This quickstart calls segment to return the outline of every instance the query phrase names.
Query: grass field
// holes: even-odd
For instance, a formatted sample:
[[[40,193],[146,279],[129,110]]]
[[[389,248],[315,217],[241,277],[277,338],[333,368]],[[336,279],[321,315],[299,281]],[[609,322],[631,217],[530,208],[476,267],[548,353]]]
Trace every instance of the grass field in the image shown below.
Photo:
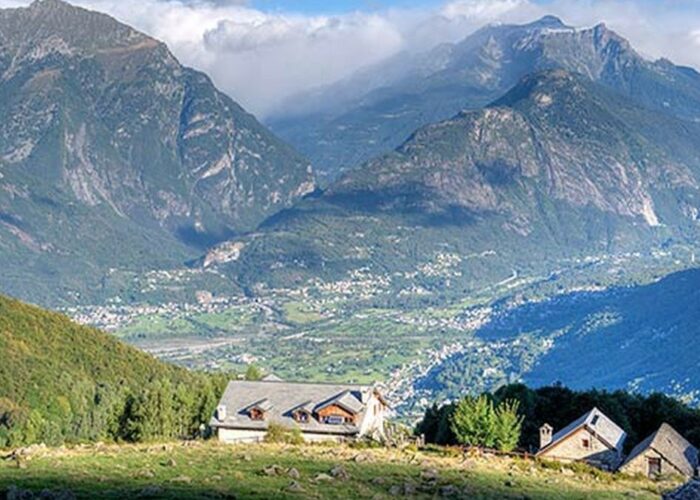
[[[462,455],[458,452],[440,449],[422,451],[387,449],[357,449],[346,446],[237,445],[229,446],[210,441],[151,445],[97,445],[84,447],[40,450],[24,458],[0,460],[0,496],[10,488],[38,491],[48,489],[54,492],[68,491],[80,498],[372,498],[387,498],[401,496],[424,498],[439,497],[501,499],[575,499],[658,498],[660,493],[676,485],[672,481],[658,482],[603,473],[581,466],[567,468],[558,464],[539,463],[531,460]]]

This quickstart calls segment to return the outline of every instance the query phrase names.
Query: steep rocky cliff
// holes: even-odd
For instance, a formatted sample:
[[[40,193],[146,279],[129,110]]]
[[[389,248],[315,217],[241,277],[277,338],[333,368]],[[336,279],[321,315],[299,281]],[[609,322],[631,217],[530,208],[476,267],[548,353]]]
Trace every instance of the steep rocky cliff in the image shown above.
[[[254,228],[261,221],[314,189],[311,167],[305,159],[275,137],[228,97],[217,90],[206,75],[180,65],[165,45],[105,15],[77,8],[58,0],[38,0],[27,8],[0,10],[0,186],[0,257],[14,271],[3,277],[2,290],[24,296],[25,280],[36,280],[35,289],[47,288],[33,299],[84,291],[86,282],[98,283],[102,272],[111,267],[144,267],[180,264],[195,251],[223,237]]]

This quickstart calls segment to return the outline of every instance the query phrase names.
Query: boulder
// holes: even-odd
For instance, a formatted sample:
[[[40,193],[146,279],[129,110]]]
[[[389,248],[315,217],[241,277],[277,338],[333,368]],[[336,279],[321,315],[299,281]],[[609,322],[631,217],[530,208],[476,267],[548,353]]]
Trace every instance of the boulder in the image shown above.
[[[287,488],[288,491],[296,492],[300,492],[304,490],[303,486],[297,481],[292,481]]]
[[[430,468],[423,471],[422,471],[421,475],[421,479],[424,481],[429,482],[433,482],[437,481],[439,477],[439,473],[437,469],[433,468]]]
[[[144,469],[146,470],[139,471],[136,475],[137,477],[144,478],[154,478],[156,474],[155,473],[154,471],[149,469]]]
[[[342,466],[340,465],[336,465],[331,469],[330,474],[333,477],[337,479],[346,480],[350,478],[350,476],[346,469]]]
[[[281,475],[285,473],[285,470],[281,467],[278,465],[274,464],[269,466],[268,466],[263,469],[263,474],[269,476],[274,476]]]

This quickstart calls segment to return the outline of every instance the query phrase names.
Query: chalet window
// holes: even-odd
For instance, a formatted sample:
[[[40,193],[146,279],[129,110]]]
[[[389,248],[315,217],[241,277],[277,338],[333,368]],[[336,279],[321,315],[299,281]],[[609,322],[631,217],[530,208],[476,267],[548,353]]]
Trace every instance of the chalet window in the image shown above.
[[[251,409],[249,413],[251,419],[254,420],[264,420],[265,418],[265,413],[261,411],[258,409]]]
[[[588,439],[582,439],[582,447],[585,449],[590,449],[591,447],[590,440]]]
[[[597,415],[595,415],[592,420],[591,423],[591,425],[595,426],[597,423],[599,419],[599,416]]]
[[[309,415],[307,412],[303,411],[299,411],[294,413],[294,418],[297,422],[302,423],[307,423],[309,420]]]
[[[661,458],[649,457],[647,458],[648,468],[648,476],[656,476],[661,474]]]
[[[345,423],[345,418],[342,416],[332,415],[325,417],[325,422],[326,424],[335,425],[340,425]]]

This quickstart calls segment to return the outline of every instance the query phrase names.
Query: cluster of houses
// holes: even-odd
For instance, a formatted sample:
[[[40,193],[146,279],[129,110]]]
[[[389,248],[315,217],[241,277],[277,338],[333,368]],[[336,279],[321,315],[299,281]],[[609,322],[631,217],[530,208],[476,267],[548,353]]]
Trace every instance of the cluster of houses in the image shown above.
[[[298,428],[306,441],[334,440],[339,441],[352,440],[365,436],[382,437],[388,404],[373,386],[313,383],[285,382],[273,376],[259,381],[230,381],[209,424],[217,431],[219,440],[226,443],[263,441],[271,425],[276,424],[288,428]],[[606,470],[618,470],[632,474],[642,474],[652,477],[671,474],[693,477],[698,469],[698,450],[668,424],[663,423],[658,430],[638,444],[626,457],[622,451],[627,436],[624,430],[597,408],[593,409],[557,432],[547,423],[540,428],[540,447],[537,457],[565,462],[582,461]]]
[[[540,448],[536,456],[565,462],[572,461],[583,461],[606,470],[617,470],[631,474],[640,474],[652,477],[663,475],[678,475],[689,477],[696,475],[698,464],[698,450],[668,424],[663,423],[659,429],[635,446],[626,457],[622,451],[627,436],[624,430],[597,408],[593,409],[554,434],[551,425],[545,424],[540,429]]]

